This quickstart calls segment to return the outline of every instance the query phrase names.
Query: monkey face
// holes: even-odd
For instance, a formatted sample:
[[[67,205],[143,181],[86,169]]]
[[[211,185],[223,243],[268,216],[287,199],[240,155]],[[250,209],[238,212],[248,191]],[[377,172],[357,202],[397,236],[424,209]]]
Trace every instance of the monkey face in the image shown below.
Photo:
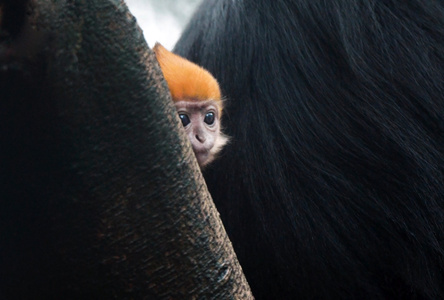
[[[220,110],[217,102],[213,100],[200,101],[190,100],[175,101],[175,105],[183,125],[185,129],[200,167],[202,167],[214,160],[215,156],[227,141],[228,139],[221,133],[220,126]]]

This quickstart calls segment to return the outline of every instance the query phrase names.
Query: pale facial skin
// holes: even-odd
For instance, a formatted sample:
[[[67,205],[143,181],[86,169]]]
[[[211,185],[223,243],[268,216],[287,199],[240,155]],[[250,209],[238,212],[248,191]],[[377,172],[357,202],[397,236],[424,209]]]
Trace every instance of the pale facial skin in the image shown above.
[[[219,106],[217,102],[213,100],[200,101],[186,100],[181,100],[174,102],[178,113],[189,139],[198,162],[201,168],[213,161],[216,155],[226,143],[228,139],[221,131]]]

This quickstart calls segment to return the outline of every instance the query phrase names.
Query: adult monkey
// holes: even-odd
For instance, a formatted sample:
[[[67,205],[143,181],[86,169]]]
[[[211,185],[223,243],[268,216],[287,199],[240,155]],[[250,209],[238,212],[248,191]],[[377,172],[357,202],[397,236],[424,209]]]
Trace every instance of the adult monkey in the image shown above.
[[[206,170],[206,179],[256,299],[289,299],[293,297],[324,299],[444,299],[444,9],[441,1],[306,0],[282,1],[252,0],[206,0],[199,8],[175,48],[175,52],[208,69],[217,79],[227,100],[225,124],[232,143],[225,148],[220,159]]]
[[[153,53],[148,47],[136,22],[123,1],[107,0],[79,1],[54,1],[50,0],[5,2],[0,0],[1,14],[5,22],[0,23],[0,199],[0,299],[248,299],[252,298],[233,251],[223,228],[202,177]]]

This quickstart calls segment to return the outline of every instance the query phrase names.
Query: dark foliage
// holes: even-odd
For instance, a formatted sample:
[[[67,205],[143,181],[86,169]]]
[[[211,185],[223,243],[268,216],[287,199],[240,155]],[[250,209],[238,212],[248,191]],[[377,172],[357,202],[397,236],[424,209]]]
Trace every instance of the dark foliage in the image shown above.
[[[233,141],[204,175],[255,296],[259,299],[319,298],[326,299],[444,299],[444,6],[442,1],[403,0],[293,0],[206,0],[196,13],[175,48],[175,52],[209,69],[219,81],[227,101],[226,118],[222,121]]]

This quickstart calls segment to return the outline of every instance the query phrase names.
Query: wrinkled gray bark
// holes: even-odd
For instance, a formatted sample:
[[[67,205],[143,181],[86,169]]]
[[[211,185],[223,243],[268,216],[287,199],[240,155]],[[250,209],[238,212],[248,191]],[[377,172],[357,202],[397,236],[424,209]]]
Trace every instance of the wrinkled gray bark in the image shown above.
[[[154,56],[147,46],[138,27],[123,1],[111,0],[63,1],[40,0],[33,2],[24,23],[3,25],[0,43],[0,160],[1,167],[0,252],[0,298],[67,299],[111,298],[128,299],[252,299],[251,293],[207,189],[172,103]],[[17,11],[4,9],[4,16]],[[14,26],[22,28],[15,33]]]

